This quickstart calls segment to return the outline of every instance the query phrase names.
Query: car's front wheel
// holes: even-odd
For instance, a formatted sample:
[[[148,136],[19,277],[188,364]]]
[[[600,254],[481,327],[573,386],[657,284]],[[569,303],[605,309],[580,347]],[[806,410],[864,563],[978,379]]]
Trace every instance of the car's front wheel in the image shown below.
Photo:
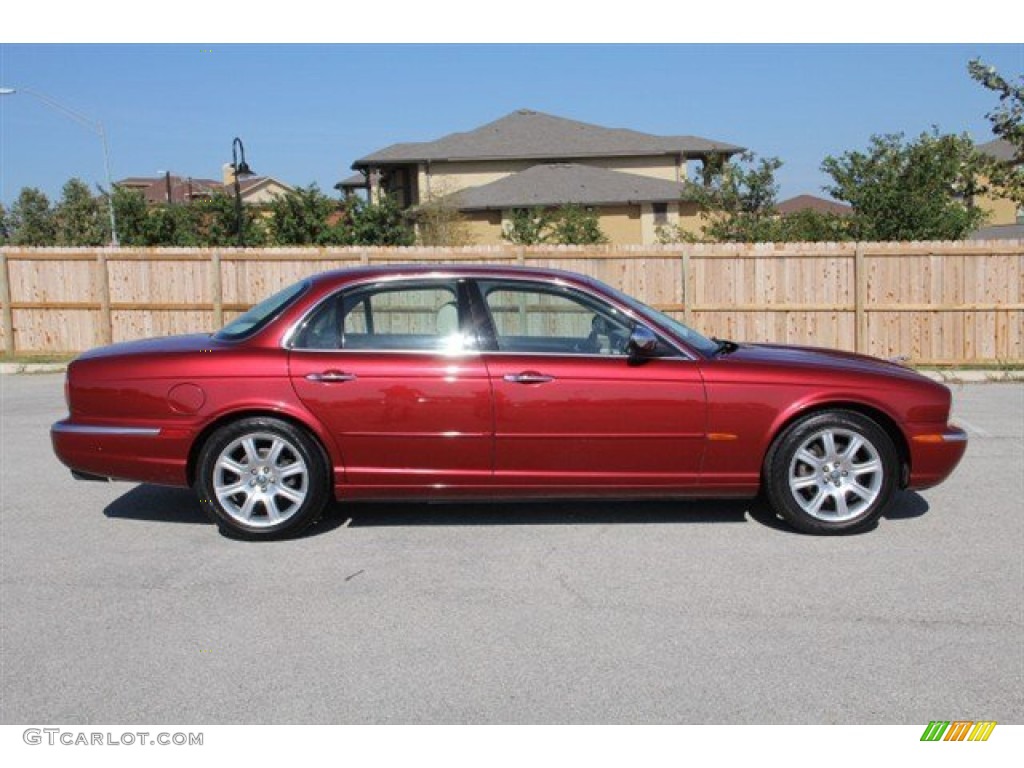
[[[877,520],[897,489],[899,461],[892,439],[876,422],[858,413],[847,411],[831,411],[812,415],[793,424],[776,440],[766,459],[765,482],[768,498],[775,511],[796,528],[809,533],[826,534],[844,533],[863,528]]]
[[[245,539],[278,538],[294,535],[320,518],[328,500],[328,471],[321,449],[304,431],[287,422],[272,418],[261,417],[243,419],[220,428],[210,436],[199,453],[197,468],[197,489],[212,518],[225,533]]]

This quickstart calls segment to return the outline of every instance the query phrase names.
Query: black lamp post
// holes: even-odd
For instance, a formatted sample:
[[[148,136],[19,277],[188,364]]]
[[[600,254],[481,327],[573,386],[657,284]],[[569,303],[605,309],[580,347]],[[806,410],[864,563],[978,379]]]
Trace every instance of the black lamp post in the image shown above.
[[[239,247],[244,247],[244,224],[240,185],[239,179],[243,176],[248,177],[254,175],[246,162],[243,143],[239,137],[233,139],[232,150],[233,161],[232,165],[234,181],[237,243]]]

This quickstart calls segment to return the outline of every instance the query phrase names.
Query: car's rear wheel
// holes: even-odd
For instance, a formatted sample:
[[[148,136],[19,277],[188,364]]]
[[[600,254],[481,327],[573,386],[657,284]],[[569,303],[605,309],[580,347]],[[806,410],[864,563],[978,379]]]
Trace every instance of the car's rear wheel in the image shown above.
[[[809,533],[824,534],[846,533],[866,527],[878,519],[896,491],[899,466],[898,458],[892,439],[876,422],[858,413],[847,411],[831,411],[812,415],[793,424],[776,441],[766,458],[765,483],[768,497],[774,510],[796,528]]]
[[[225,533],[245,539],[280,538],[295,535],[318,519],[327,503],[329,475],[323,454],[317,443],[302,430],[283,420],[261,417],[243,419],[220,428],[209,437],[199,454],[197,468],[197,488],[212,518]]]

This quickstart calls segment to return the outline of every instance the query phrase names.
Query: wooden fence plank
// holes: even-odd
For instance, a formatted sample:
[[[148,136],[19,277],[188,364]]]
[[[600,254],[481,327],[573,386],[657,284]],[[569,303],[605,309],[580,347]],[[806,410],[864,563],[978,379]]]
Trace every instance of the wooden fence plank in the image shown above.
[[[99,297],[99,310],[100,314],[99,331],[99,344],[103,345],[110,344],[113,338],[113,329],[109,275],[106,252],[100,251],[97,257],[97,293]]]
[[[210,275],[210,289],[212,297],[213,322],[215,326],[220,327],[224,326],[224,312],[223,289],[221,255],[219,250],[214,250],[211,258]]]
[[[0,302],[2,302],[2,329],[4,336],[4,353],[8,356],[13,356],[16,350],[15,341],[15,331],[13,321],[13,310],[8,261],[6,253],[0,251]]]

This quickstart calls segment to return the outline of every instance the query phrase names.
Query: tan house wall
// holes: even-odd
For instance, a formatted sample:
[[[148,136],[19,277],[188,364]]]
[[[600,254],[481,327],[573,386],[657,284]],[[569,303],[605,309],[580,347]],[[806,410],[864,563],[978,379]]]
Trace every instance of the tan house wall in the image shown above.
[[[676,157],[668,156],[638,157],[586,158],[579,162],[583,164],[614,171],[619,171],[674,182],[683,181],[687,178],[685,160],[679,165]]]
[[[640,244],[642,236],[641,209],[639,205],[625,206],[603,207],[599,209],[599,223],[601,229],[612,245]]]
[[[679,205],[679,214],[678,225],[685,231],[697,236],[701,236],[705,217],[700,212],[697,204],[692,202],[681,202]]]
[[[458,163],[442,162],[434,162],[429,165],[423,164],[418,165],[418,187],[420,198],[425,199],[432,195],[446,195],[463,189],[480,186],[502,179],[526,169],[537,163],[517,160],[515,161],[487,161]]]
[[[1014,201],[1004,198],[993,197],[988,195],[979,197],[975,201],[979,208],[985,211],[989,215],[985,225],[1007,225],[1017,223],[1019,209]]]
[[[479,211],[462,214],[471,243],[475,245],[498,245],[505,242],[502,238],[503,229],[501,211]]]
[[[699,238],[702,233],[704,218],[700,213],[696,204],[690,202],[668,203],[667,216],[668,220],[666,224],[656,224],[652,203],[642,205],[641,227],[642,239],[641,245],[659,244],[658,229],[663,226],[671,229],[678,228]]]
[[[481,186],[505,178],[535,165],[549,161],[537,160],[495,160],[489,161],[455,162],[433,162],[428,165],[422,162],[418,167],[417,180],[420,198],[424,199],[429,195],[444,195],[464,189]],[[686,178],[685,160],[680,166],[674,157],[663,156],[659,157],[606,157],[577,159],[578,163],[604,169],[630,173],[670,181],[680,181]]]

